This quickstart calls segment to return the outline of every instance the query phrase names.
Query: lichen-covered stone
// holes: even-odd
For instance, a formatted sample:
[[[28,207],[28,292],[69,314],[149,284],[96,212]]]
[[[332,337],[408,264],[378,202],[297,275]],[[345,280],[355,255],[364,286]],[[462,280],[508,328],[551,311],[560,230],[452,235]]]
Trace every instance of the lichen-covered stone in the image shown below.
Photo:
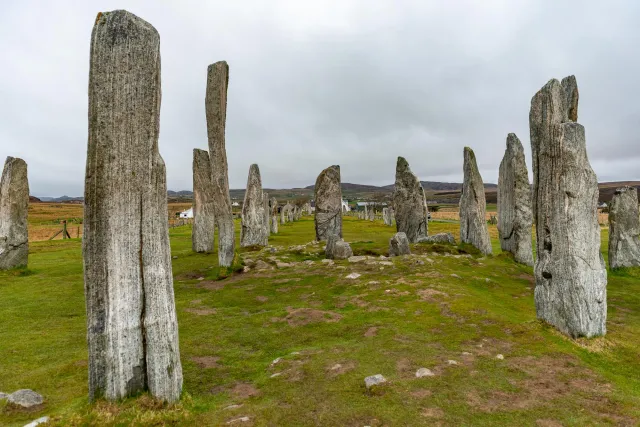
[[[325,250],[325,257],[328,259],[347,259],[353,256],[353,253],[350,245],[341,238],[336,235],[332,234],[327,237],[327,242]]]
[[[28,262],[28,226],[27,222],[29,199],[29,188],[27,170],[27,164],[20,158],[7,157],[0,182],[0,270],[26,266]]]
[[[612,269],[624,267],[633,267],[640,266],[640,218],[639,214],[637,190],[632,187],[627,186],[616,189],[609,207],[609,238],[608,249],[609,265]]]
[[[397,231],[405,233],[410,243],[416,242],[419,237],[428,235],[428,227],[427,216],[428,210],[423,188],[417,176],[410,170],[408,162],[402,157],[398,157],[396,166],[395,185],[393,196],[393,208],[395,216]]]
[[[439,233],[431,235],[422,237],[418,239],[417,243],[437,243],[456,244],[455,239],[452,233]]]
[[[263,204],[264,208],[263,213],[264,217],[263,226],[263,233],[264,231],[266,241],[268,242],[268,239],[271,233],[271,212],[269,194],[263,191]]]
[[[460,238],[462,242],[471,244],[477,248],[484,254],[492,254],[492,248],[486,218],[486,204],[483,181],[481,176],[477,167],[475,156],[471,148],[465,146],[464,151],[464,178],[462,192],[459,204],[460,226]]]
[[[404,232],[398,232],[390,238],[389,247],[389,256],[392,257],[396,256],[407,255],[411,253],[409,245],[409,240]]]
[[[507,137],[505,154],[500,164],[497,194],[498,223],[497,225],[501,247],[503,251],[511,252],[517,262],[528,265],[533,266],[532,241],[532,224],[531,191],[525,159],[524,150],[520,141],[515,134],[510,133]]]
[[[277,234],[278,232],[278,218],[277,220],[278,212],[278,204],[277,200],[274,196],[273,198],[271,198],[269,203],[270,213],[269,212],[270,218],[270,228],[271,234]]]
[[[158,149],[160,102],[160,62],[159,35],[153,26],[128,12],[121,10],[98,15],[92,32],[89,86],[89,132],[86,170],[83,249],[89,356],[89,394],[91,400],[103,396],[108,399],[121,399],[147,389],[155,397],[170,402],[178,401],[182,388],[182,375],[174,297],[167,214],[167,195],[165,166]]]
[[[234,258],[235,250],[235,239],[234,224],[231,201],[229,192],[228,169],[225,142],[227,95],[229,68],[225,60],[209,65],[207,72],[207,79],[205,103],[208,139],[212,177],[214,200],[215,219],[218,230],[218,253],[219,265],[223,267],[231,266]]]
[[[334,234],[342,238],[342,199],[340,173],[340,166],[334,165],[322,171],[318,177],[315,184],[315,220],[316,240],[321,241],[326,240],[329,235]]]
[[[536,286],[534,291],[537,316],[556,327],[562,332],[573,337],[583,336],[588,337],[606,334],[606,294],[607,275],[603,258],[600,252],[600,229],[597,216],[598,182],[588,160],[583,126],[571,120],[577,119],[577,86],[574,78],[566,78],[562,84],[554,78],[532,97],[530,115],[530,133],[534,179],[533,198],[534,219],[536,228],[537,254],[534,271]]]
[[[256,245],[265,246],[268,244],[268,237],[265,233],[266,227],[264,209],[264,200],[260,172],[257,164],[252,164],[250,167],[242,211],[241,217],[242,226],[240,240],[240,245],[244,247]]]
[[[205,253],[213,252],[215,226],[213,190],[211,166],[208,152],[204,150],[194,149],[193,154],[193,195],[194,205],[193,209],[194,219],[192,231],[192,250],[196,252]]]

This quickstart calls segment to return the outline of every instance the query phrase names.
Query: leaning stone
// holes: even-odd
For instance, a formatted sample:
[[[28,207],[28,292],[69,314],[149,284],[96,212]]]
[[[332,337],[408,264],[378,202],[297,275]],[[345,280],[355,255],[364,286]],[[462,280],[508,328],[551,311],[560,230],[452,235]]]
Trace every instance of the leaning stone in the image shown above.
[[[44,417],[39,418],[23,426],[24,427],[35,427],[41,424],[45,424],[49,422],[50,418],[48,416],[44,416]]]
[[[194,219],[192,231],[192,249],[194,252],[205,253],[213,252],[215,226],[213,185],[212,181],[211,166],[208,152],[204,150],[193,149],[193,209]]]
[[[393,208],[395,216],[397,231],[405,233],[410,243],[416,242],[419,237],[427,235],[428,228],[427,215],[428,210],[423,188],[417,176],[410,170],[408,162],[402,157],[398,157],[396,167],[395,186],[393,196]]]
[[[43,404],[44,400],[41,395],[29,389],[21,389],[7,396],[7,403],[11,405],[26,409],[34,407]]]
[[[147,390],[156,398],[170,402],[178,400],[182,390],[182,379],[167,216],[167,196],[165,164],[158,150],[158,137],[161,95],[159,34],[153,26],[127,11],[119,10],[98,15],[92,32],[89,83],[89,131],[85,181],[83,255],[89,355],[89,396],[91,401],[101,397],[114,401]]]
[[[418,369],[415,374],[416,378],[428,377],[436,375],[429,369],[423,367]]]
[[[250,167],[242,211],[241,221],[242,225],[241,231],[240,242],[241,247],[254,246],[252,245],[266,246],[268,243],[268,236],[265,232],[266,229],[264,209],[264,200],[260,172],[257,164],[252,164]]]
[[[623,267],[633,267],[640,266],[640,218],[639,214],[637,190],[633,187],[625,186],[616,190],[609,207],[609,235],[608,252],[609,266],[613,269]]]
[[[607,274],[600,250],[600,228],[597,215],[597,204],[599,195],[597,178],[591,167],[587,156],[584,127],[572,121],[577,118],[577,87],[574,78],[567,78],[561,83],[552,78],[532,99],[530,114],[530,134],[534,180],[533,197],[533,207],[537,242],[536,246],[537,254],[534,271],[536,287],[534,292],[537,316],[571,337],[604,335],[606,331],[606,319],[607,307],[606,296]]]
[[[409,241],[405,233],[401,232],[397,232],[390,240],[389,245],[389,256],[391,257],[404,255],[408,255],[411,253],[409,245]]]
[[[422,237],[418,239],[417,243],[435,243],[456,244],[455,239],[452,233],[439,233],[431,235]]]
[[[7,157],[0,182],[0,270],[26,266],[28,262],[28,226],[27,222],[29,199],[29,189],[27,171],[27,164],[20,158]]]
[[[462,193],[460,199],[459,205],[460,217],[460,237],[462,242],[471,244],[477,248],[484,254],[492,254],[492,249],[491,242],[485,217],[486,213],[486,205],[483,180],[478,170],[474,153],[469,147],[464,147],[464,177]]]
[[[334,165],[322,171],[316,180],[315,189],[315,220],[316,240],[323,241],[327,239],[329,235],[333,234],[342,237],[342,199],[340,173],[340,166]]]
[[[511,133],[507,136],[505,154],[500,164],[497,196],[498,222],[497,226],[502,250],[513,254],[515,261],[523,264],[533,266],[532,241],[532,224],[531,189],[522,144],[515,134]]]
[[[364,381],[365,381],[365,385],[367,389],[371,389],[373,387],[387,382],[387,381],[384,376],[380,374],[376,374],[376,375],[366,377]]]
[[[228,169],[225,142],[226,112],[227,106],[227,93],[229,70],[228,64],[223,60],[209,65],[207,72],[207,79],[205,103],[208,138],[214,195],[215,220],[218,228],[218,258],[220,267],[230,267],[233,262],[235,251],[235,239],[234,224],[231,201],[229,192]]]

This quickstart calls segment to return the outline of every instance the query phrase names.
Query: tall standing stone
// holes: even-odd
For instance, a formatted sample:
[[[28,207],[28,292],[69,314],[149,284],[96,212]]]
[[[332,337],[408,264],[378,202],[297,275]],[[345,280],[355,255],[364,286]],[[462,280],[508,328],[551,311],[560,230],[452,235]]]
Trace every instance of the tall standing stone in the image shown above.
[[[625,186],[616,190],[609,207],[609,241],[608,248],[609,266],[613,269],[623,267],[633,267],[640,266],[640,218],[639,214],[637,190],[633,187]]]
[[[86,170],[83,249],[89,356],[89,393],[91,401],[101,396],[110,399],[120,399],[148,389],[154,397],[171,402],[178,400],[183,389],[168,230],[166,174],[164,162],[158,151],[158,140],[161,93],[159,35],[153,26],[127,11],[119,10],[98,15],[92,32],[89,86],[89,132]]]
[[[342,201],[340,171],[339,165],[334,165],[327,168],[320,173],[315,184],[315,220],[316,240],[321,241],[326,240],[329,234],[334,234],[339,237],[342,237]]]
[[[229,70],[228,64],[224,60],[209,65],[207,72],[207,81],[205,103],[209,151],[212,170],[215,218],[218,229],[218,250],[219,266],[228,267],[232,265],[235,251],[235,243],[234,224],[231,201],[229,192],[228,171],[225,143],[226,111],[227,107],[227,93]]]
[[[283,206],[282,206],[280,210],[281,222],[281,223],[283,226],[286,222],[286,214],[287,216],[286,209],[287,205]]]
[[[192,233],[192,250],[195,252],[206,253],[213,252],[215,226],[213,190],[211,168],[208,152],[204,150],[194,149],[193,154],[193,190],[194,210],[193,208],[194,219]]]
[[[587,156],[584,127],[576,122],[578,93],[575,77],[571,76],[559,82],[554,78],[532,97],[529,119],[534,178],[533,205],[537,244],[537,256],[534,270],[536,286],[535,297],[537,316],[571,337],[604,335],[606,331],[606,293],[607,275],[603,258],[600,252],[600,229],[597,216],[598,187],[597,178],[591,167]]]
[[[278,204],[277,200],[274,196],[270,201],[271,227],[271,233],[273,234],[277,234],[278,232]]]
[[[271,214],[269,194],[263,191],[263,213],[264,217],[263,222],[263,227],[264,237],[268,243],[268,238],[271,233]]]
[[[29,189],[27,171],[27,165],[24,160],[7,156],[0,183],[0,270],[26,266],[28,262],[28,226],[27,222],[29,199]]]
[[[528,265],[533,266],[532,241],[532,224],[531,191],[525,159],[523,146],[515,134],[509,132],[506,142],[506,150],[500,165],[497,194],[498,222],[497,226],[502,250],[511,252],[517,262]]]
[[[268,243],[268,238],[265,234],[265,225],[264,202],[260,172],[257,164],[252,164],[250,167],[247,184],[241,216],[242,220],[242,226],[240,239],[240,245],[243,247],[255,245],[266,246]]]
[[[393,195],[393,208],[395,212],[397,232],[402,232],[406,234],[409,242],[414,243],[422,236],[426,236],[428,231],[427,214],[428,210],[425,195],[420,181],[416,175],[412,173],[408,163],[402,156],[397,158],[395,187]]]
[[[476,247],[484,254],[492,254],[492,248],[486,218],[486,204],[483,181],[478,169],[474,153],[470,147],[464,147],[464,178],[462,192],[459,203],[460,227],[460,237],[462,242],[469,243]]]

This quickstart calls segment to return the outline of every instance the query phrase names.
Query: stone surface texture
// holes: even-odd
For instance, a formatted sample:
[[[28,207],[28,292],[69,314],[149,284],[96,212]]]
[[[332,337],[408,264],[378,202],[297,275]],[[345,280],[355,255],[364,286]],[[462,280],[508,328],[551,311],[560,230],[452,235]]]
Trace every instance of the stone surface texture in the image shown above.
[[[353,256],[353,253],[350,245],[341,238],[336,235],[332,234],[328,236],[325,251],[325,257],[328,259],[347,259]]]
[[[597,217],[598,183],[587,157],[584,127],[576,122],[578,94],[576,79],[572,76],[559,81],[554,78],[535,94],[531,101],[530,118],[530,134],[534,180],[533,195],[534,222],[536,227],[537,253],[534,271],[535,279],[535,300],[537,316],[571,337],[605,335],[607,306],[606,296],[607,274],[600,250],[600,228]]]
[[[640,221],[637,192],[636,188],[625,186],[616,190],[609,206],[609,231],[608,256],[610,268],[633,267],[640,266]]]
[[[269,204],[270,206],[271,229],[271,234],[277,234],[278,232],[278,203],[276,198],[272,197]]]
[[[156,398],[171,402],[178,400],[183,389],[168,229],[166,175],[164,162],[158,151],[160,100],[161,93],[159,35],[153,26],[129,12],[119,10],[98,15],[92,32],[89,85],[89,134],[86,166],[83,249],[89,356],[89,394],[91,401],[101,396],[113,401],[147,390]]]
[[[327,239],[329,235],[333,234],[342,237],[342,196],[341,189],[340,166],[334,165],[322,171],[318,177],[315,184],[315,219],[316,241],[323,241]]]
[[[418,239],[418,243],[437,243],[456,244],[455,239],[452,233],[439,233],[431,235],[422,237]]]
[[[263,191],[263,207],[264,205],[263,213],[264,217],[263,224],[263,233],[264,231],[266,241],[268,242],[268,239],[271,233],[271,212],[269,194]]]
[[[266,229],[264,208],[264,200],[260,172],[257,163],[250,166],[241,217],[242,226],[240,238],[240,246],[245,247],[254,245],[265,246],[268,244],[268,236],[264,234]]]
[[[394,236],[390,238],[389,247],[389,256],[396,256],[407,255],[411,253],[409,245],[409,240],[404,232],[397,232]]]
[[[477,248],[484,254],[492,254],[492,248],[487,223],[485,216],[486,212],[486,205],[483,181],[476,164],[475,153],[468,147],[464,147],[464,167],[463,165],[464,176],[463,186],[459,204],[460,224],[460,238],[462,242],[471,244]]]
[[[28,409],[43,404],[44,400],[42,396],[32,390],[28,389],[22,389],[14,392],[7,396],[7,403],[22,408]]]
[[[507,136],[505,154],[500,164],[497,194],[498,222],[497,226],[502,251],[507,251],[513,254],[516,261],[533,267],[532,227],[531,187],[529,181],[523,146],[515,134],[511,133]]]
[[[27,165],[24,160],[7,156],[0,183],[0,270],[27,266],[28,260],[28,222],[29,188],[27,172]]]
[[[192,232],[192,249],[194,252],[205,253],[213,252],[215,227],[213,187],[212,182],[211,163],[210,165],[209,154],[206,150],[193,149],[193,210],[194,218]]]
[[[404,232],[411,243],[416,242],[419,237],[428,235],[428,222],[427,217],[428,211],[424,191],[418,177],[410,170],[408,162],[402,157],[398,157],[396,166],[395,187],[393,194],[393,209],[395,216],[397,232]]]
[[[235,250],[235,240],[234,225],[231,201],[229,192],[228,169],[225,142],[226,114],[227,106],[227,94],[229,71],[228,65],[224,60],[209,65],[207,72],[207,80],[205,102],[207,129],[213,187],[215,219],[218,230],[218,253],[219,265],[223,267],[231,266],[234,258]]]

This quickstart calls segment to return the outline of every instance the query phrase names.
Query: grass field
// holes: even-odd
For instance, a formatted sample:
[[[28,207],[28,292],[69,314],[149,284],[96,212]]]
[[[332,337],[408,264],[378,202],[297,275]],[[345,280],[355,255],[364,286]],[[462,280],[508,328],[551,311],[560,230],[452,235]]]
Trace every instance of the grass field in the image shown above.
[[[45,406],[29,414],[14,410],[0,400],[0,425],[18,426],[44,415],[51,415],[54,425],[183,425],[292,426],[541,425],[638,425],[640,415],[640,269],[608,273],[608,334],[605,338],[570,340],[535,319],[532,271],[500,253],[495,226],[490,227],[496,256],[481,257],[467,247],[412,245],[413,256],[381,261],[395,229],[376,222],[344,218],[344,236],[358,254],[372,256],[366,262],[323,264],[321,245],[303,245],[314,240],[313,218],[307,216],[297,223],[280,225],[280,233],[269,240],[278,251],[243,251],[244,263],[264,259],[273,269],[238,273],[219,281],[216,254],[192,254],[189,226],[170,229],[181,352],[184,375],[184,395],[179,405],[165,406],[144,395],[118,403],[87,402],[87,355],[81,248],[81,239],[32,242],[29,269],[0,273],[0,392],[31,388],[45,396]],[[371,393],[364,389],[365,376],[383,374],[389,382]],[[433,221],[428,232],[450,231],[457,235],[458,223]],[[421,366],[430,369],[435,375],[416,379],[415,372]],[[275,268],[275,260],[291,263],[289,267]],[[607,230],[603,230],[603,249],[606,260]],[[362,275],[356,279],[345,278],[354,271]]]

